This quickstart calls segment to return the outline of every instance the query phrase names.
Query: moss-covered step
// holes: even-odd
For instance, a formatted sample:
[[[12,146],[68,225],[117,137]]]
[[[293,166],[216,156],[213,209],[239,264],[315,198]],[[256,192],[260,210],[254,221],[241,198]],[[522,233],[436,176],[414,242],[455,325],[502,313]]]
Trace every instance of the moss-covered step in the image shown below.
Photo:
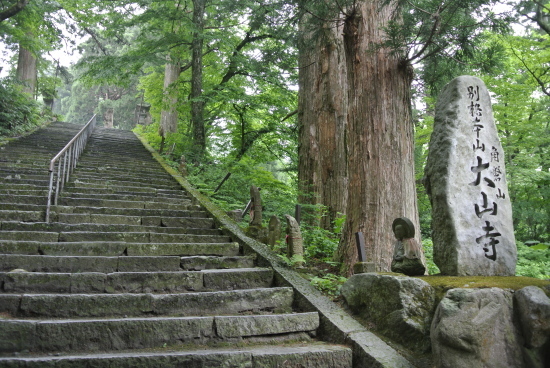
[[[321,343],[308,343],[276,346],[250,346],[239,348],[233,348],[185,350],[180,351],[172,347],[150,351],[142,351],[118,353],[108,353],[54,356],[49,355],[28,357],[16,357],[0,358],[0,366],[7,368],[21,367],[32,368],[86,368],[91,367],[102,368],[171,367],[192,367],[215,368],[243,367],[254,368],[293,367],[338,368],[348,368],[352,366],[352,350],[346,347]]]
[[[281,287],[209,292],[196,292],[169,294],[69,294],[0,294],[0,312],[11,318],[24,318],[28,317],[39,318],[127,317],[160,315],[171,316],[204,316],[211,315],[287,313],[292,312],[293,294],[293,288]]]
[[[278,314],[264,315],[200,317],[165,317],[105,319],[25,320],[0,320],[0,353],[5,353],[22,351],[43,352],[84,351],[92,352],[97,351],[134,349],[160,347],[166,344],[196,344],[264,336],[275,336],[279,339],[287,334],[292,339],[296,333],[312,333],[319,327],[319,315],[315,312],[307,313]]]

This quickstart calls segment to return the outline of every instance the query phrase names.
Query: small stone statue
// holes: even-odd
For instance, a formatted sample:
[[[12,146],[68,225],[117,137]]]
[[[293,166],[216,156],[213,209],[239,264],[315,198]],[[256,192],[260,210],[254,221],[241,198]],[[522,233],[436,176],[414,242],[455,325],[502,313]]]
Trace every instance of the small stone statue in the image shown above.
[[[415,276],[424,275],[426,268],[422,261],[422,249],[418,243],[414,238],[415,234],[414,226],[410,219],[402,217],[394,220],[392,227],[395,236],[397,240],[394,247],[393,259],[391,265],[392,272],[402,273],[409,276]]]

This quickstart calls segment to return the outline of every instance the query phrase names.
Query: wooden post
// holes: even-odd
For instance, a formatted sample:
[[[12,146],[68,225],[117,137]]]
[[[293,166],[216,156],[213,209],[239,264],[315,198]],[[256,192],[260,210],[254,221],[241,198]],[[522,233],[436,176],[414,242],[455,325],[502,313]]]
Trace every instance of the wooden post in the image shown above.
[[[295,207],[295,215],[294,217],[297,223],[300,224],[301,220],[301,205],[297,204]]]
[[[356,232],[355,234],[356,240],[356,244],[358,252],[358,261],[361,262],[366,262],[366,257],[364,239],[362,232]]]

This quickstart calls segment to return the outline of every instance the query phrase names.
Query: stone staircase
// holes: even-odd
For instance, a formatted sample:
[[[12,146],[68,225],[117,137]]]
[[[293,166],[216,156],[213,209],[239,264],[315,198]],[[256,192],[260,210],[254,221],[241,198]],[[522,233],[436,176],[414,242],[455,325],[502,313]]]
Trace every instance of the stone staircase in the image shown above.
[[[70,124],[56,123],[27,137],[0,147],[0,367],[352,367],[352,349],[316,340],[321,317],[313,308],[298,307],[293,288],[278,282],[271,267],[259,267],[256,253],[243,251],[243,246],[217,228],[214,219],[188,195],[174,178],[164,170],[131,132],[96,128],[74,174],[65,188],[49,223],[43,223],[48,184],[47,165],[50,159],[81,128]]]

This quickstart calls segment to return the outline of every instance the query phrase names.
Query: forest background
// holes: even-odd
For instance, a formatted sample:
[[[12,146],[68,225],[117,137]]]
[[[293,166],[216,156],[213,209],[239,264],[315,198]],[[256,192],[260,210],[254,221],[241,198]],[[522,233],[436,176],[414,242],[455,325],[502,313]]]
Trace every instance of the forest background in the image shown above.
[[[497,2],[481,0],[317,1],[192,0],[150,1],[1,0],[0,5],[0,35],[4,48],[0,86],[0,136],[16,136],[54,117],[82,125],[95,113],[102,124],[120,129],[132,129],[145,137],[176,169],[185,170],[187,178],[225,210],[243,209],[248,201],[250,184],[261,188],[264,216],[294,214],[295,204],[301,204],[306,265],[319,270],[312,282],[330,288],[340,281],[338,247],[352,231],[345,212],[323,202],[304,181],[304,175],[315,176],[304,157],[313,155],[305,151],[308,128],[303,106],[321,104],[312,119],[322,120],[328,104],[333,115],[346,113],[339,109],[340,88],[334,88],[316,101],[307,101],[323,84],[307,84],[343,68],[333,60],[353,54],[353,20],[365,15],[365,6],[390,10],[386,19],[379,23],[379,37],[364,54],[392,59],[395,55],[409,78],[406,94],[410,94],[410,122],[414,130],[414,177],[418,215],[418,223],[431,274],[439,272],[431,260],[431,209],[422,181],[438,91],[453,78],[467,73],[482,78],[492,95],[494,115],[506,156],[507,176],[519,256],[517,274],[550,279],[550,2],[537,1]],[[63,48],[77,52],[76,63],[66,64],[70,58],[54,52]],[[284,240],[276,249],[288,263],[297,261],[284,257]],[[307,76],[313,65],[319,66],[317,76]],[[345,167],[349,158],[338,158]]]

